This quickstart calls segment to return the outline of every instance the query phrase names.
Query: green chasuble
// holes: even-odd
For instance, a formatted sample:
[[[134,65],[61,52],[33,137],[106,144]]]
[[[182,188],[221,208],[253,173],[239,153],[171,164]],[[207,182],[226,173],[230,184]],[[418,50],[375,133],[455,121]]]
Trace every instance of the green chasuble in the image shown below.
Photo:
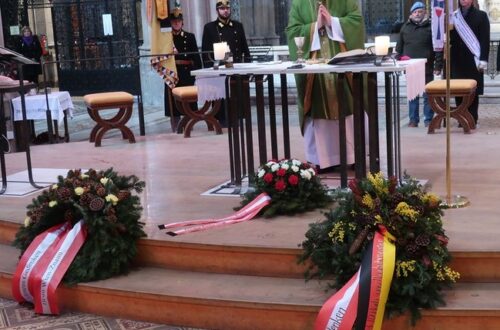
[[[310,48],[318,12],[317,0],[293,0],[289,16],[289,22],[286,30],[290,55],[291,59],[295,61],[297,48],[294,41],[294,37],[301,36],[306,37],[303,49],[305,59],[311,59],[315,52],[315,58],[323,58],[327,60],[341,51],[339,42],[330,40],[326,33],[320,38],[321,50],[311,53]],[[359,10],[357,0],[324,0],[323,3],[333,17],[338,17],[345,39],[346,50],[364,48],[365,29],[362,17]],[[337,98],[335,86],[337,76],[330,74],[315,74],[312,88],[311,107],[307,115],[314,119],[326,119],[337,120],[339,116]],[[306,91],[307,74],[296,74],[295,78],[298,92],[298,102],[299,116],[302,128],[304,121],[304,98]],[[350,94],[345,96],[348,103],[352,105],[352,98]]]

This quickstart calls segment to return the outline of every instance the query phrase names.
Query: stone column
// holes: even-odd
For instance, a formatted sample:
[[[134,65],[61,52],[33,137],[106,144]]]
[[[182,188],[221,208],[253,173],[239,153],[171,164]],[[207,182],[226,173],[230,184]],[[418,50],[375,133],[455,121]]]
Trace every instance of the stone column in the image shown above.
[[[275,10],[273,1],[265,0],[254,0],[251,4],[245,5],[241,4],[240,7],[241,20],[244,26],[246,35],[250,45],[275,45],[279,44],[279,38],[275,32]]]

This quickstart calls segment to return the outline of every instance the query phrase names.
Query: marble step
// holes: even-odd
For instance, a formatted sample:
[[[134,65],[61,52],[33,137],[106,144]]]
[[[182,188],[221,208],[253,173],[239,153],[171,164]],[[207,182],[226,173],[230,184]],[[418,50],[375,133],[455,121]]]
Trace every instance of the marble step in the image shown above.
[[[135,262],[138,267],[152,267],[231,274],[238,274],[273,277],[302,278],[308,265],[296,262],[303,251],[299,248],[275,248],[269,247],[220,245],[165,241],[152,239],[141,239],[138,243],[138,255]],[[453,259],[450,266],[461,274],[461,282],[500,282],[500,251],[451,251]],[[19,225],[6,221],[0,221],[0,243],[9,244],[13,241],[16,232]]]
[[[127,275],[106,280],[80,284],[72,287],[62,286],[58,289],[58,300],[63,311],[74,311],[160,323],[209,329],[264,329],[268,330],[279,329],[312,329],[317,314],[322,304],[332,293],[325,291],[326,283],[318,281],[306,282],[302,279],[278,278],[198,272],[149,267],[141,267],[132,271]],[[496,329],[500,323],[500,302],[497,298],[500,293],[500,285],[496,283],[459,283],[452,289],[445,292],[446,307],[422,312],[422,318],[415,327],[411,327],[408,317],[399,317],[385,321],[382,329]],[[12,277],[17,261],[17,251],[9,246],[0,244],[0,296],[11,299],[10,289]]]

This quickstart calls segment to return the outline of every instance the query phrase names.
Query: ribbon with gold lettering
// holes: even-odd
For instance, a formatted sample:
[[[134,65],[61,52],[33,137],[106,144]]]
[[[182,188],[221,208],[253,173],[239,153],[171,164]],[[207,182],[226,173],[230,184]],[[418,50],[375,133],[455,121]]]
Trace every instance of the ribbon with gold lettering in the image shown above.
[[[348,282],[348,283],[327,300],[321,309],[315,323],[315,330],[336,329],[340,330],[344,329],[351,330],[354,325],[356,330],[367,329],[381,329],[385,310],[385,306],[389,292],[394,271],[395,259],[395,247],[392,236],[384,227],[380,227],[380,232],[376,232],[374,238],[368,245],[365,251],[360,268]]]
[[[252,201],[237,212],[227,217],[216,219],[206,219],[192,220],[159,225],[159,229],[169,229],[185,227],[185,228],[175,230],[171,230],[167,232],[168,235],[175,236],[193,232],[200,231],[220,226],[242,222],[253,219],[264,207],[270,204],[271,200],[270,196],[265,193],[261,193]]]

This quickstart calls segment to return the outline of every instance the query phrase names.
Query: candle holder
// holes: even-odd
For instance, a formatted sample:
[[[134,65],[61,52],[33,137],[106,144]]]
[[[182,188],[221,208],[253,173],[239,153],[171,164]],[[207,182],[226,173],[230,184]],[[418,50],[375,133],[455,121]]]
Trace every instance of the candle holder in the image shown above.
[[[225,55],[224,59],[224,63],[226,68],[232,68],[234,67],[233,62],[233,54],[230,52],[226,52]]]
[[[303,37],[296,37],[295,36],[294,41],[297,47],[297,61],[296,59],[295,63],[304,63],[305,61],[303,57],[304,53],[303,48],[305,40],[305,38]]]

